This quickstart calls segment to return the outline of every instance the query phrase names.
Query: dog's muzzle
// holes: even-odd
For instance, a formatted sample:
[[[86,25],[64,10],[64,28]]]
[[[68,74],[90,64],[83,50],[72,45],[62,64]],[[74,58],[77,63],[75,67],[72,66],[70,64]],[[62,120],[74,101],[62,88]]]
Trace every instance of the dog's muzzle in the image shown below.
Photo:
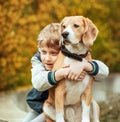
[[[62,33],[63,40],[63,44],[67,44],[70,43],[69,38],[68,40],[69,32],[66,31]]]

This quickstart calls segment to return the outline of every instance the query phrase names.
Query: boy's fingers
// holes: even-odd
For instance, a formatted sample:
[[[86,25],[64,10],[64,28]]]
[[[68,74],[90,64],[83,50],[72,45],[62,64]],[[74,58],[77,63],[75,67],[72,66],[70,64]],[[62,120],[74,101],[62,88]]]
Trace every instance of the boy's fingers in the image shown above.
[[[67,69],[64,74],[64,78],[66,79],[68,77],[69,71],[68,69]]]
[[[69,65],[66,65],[62,66],[62,68],[67,68],[71,66]]]
[[[86,74],[86,72],[84,71],[82,71],[81,74],[78,75],[76,72],[76,74],[73,72],[69,72],[66,78],[72,81],[81,81],[85,78]]]
[[[77,81],[78,79],[78,75],[77,75],[73,73],[69,73],[68,76],[69,81],[70,80]]]
[[[70,78],[71,80],[75,80],[76,75],[72,75]]]
[[[68,79],[73,80],[70,78],[74,77],[72,72],[69,72],[68,77]]]

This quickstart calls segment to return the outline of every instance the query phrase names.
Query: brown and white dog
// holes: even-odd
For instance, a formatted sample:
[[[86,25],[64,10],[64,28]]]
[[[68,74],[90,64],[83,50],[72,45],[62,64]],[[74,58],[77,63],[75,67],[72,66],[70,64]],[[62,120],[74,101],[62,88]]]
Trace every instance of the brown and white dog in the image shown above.
[[[49,90],[49,96],[48,98],[45,102],[43,109],[45,114],[46,122],[96,122],[100,122],[99,119],[99,107],[95,100],[92,99],[92,93],[91,91],[93,79],[90,75],[86,75],[83,81],[71,82],[73,81],[66,80],[64,79],[57,83],[57,85]],[[71,17],[66,17],[62,20],[60,25],[61,39],[62,48],[58,56],[58,60],[56,62],[54,66],[53,71],[58,69],[60,68],[65,64],[71,64],[73,61],[78,60],[90,61],[91,59],[92,58],[88,56],[89,47],[93,45],[93,43],[97,37],[98,31],[97,27],[93,24],[91,20],[82,16],[69,16]]]

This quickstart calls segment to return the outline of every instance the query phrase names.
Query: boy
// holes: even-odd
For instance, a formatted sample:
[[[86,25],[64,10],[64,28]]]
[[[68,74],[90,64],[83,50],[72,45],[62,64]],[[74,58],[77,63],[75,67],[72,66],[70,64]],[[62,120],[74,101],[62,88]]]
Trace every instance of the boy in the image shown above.
[[[76,81],[79,80],[83,80],[86,74],[86,72],[88,72],[95,77],[95,80],[100,80],[108,75],[109,71],[107,66],[101,62],[96,60],[93,60],[96,62],[97,66],[92,62],[80,62],[74,63],[69,66],[65,66],[58,70],[54,72],[51,71],[55,62],[57,58],[57,56],[60,50],[59,39],[60,41],[59,29],[59,25],[58,23],[54,23],[45,27],[41,32],[38,37],[38,48],[39,50],[37,54],[36,52],[36,55],[32,57],[31,61],[32,63],[32,82],[33,86],[38,90],[37,92],[34,88],[32,94],[33,95],[29,94],[27,95],[33,97],[33,104],[35,105],[30,105],[28,101],[28,103],[31,107],[31,108],[35,110],[29,113],[28,114],[24,121],[25,122],[45,122],[43,114],[39,114],[42,113],[42,106],[44,102],[47,98],[48,96],[48,92],[47,90],[52,87],[58,82],[64,78],[65,78]],[[37,104],[34,98],[35,95],[39,96],[36,94],[40,94],[39,99],[37,102]],[[96,75],[95,73],[96,71]],[[38,103],[38,107],[37,105]]]

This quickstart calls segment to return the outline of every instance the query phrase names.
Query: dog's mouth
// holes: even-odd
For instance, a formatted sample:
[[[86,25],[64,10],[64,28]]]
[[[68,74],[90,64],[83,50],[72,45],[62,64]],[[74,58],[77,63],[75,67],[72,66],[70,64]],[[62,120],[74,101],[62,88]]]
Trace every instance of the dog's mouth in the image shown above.
[[[73,43],[69,40],[68,39],[64,39],[62,43],[62,45],[67,45],[76,46],[80,44],[81,43],[83,42],[78,42],[74,43],[76,42]]]
[[[71,42],[69,40],[65,39],[63,41],[64,46],[65,45],[71,44]]]

